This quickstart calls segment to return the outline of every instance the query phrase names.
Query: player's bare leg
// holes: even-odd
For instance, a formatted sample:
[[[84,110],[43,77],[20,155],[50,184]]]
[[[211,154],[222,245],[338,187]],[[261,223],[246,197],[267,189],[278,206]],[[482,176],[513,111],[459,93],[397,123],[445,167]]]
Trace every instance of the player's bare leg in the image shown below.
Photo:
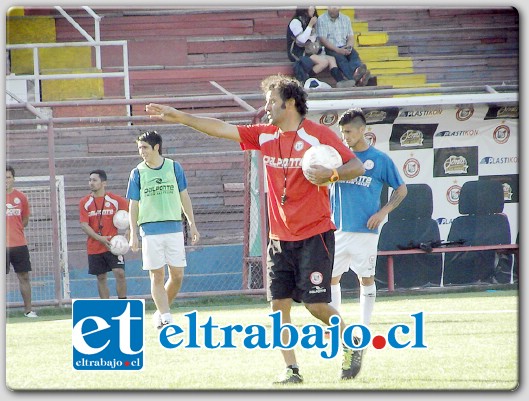
[[[165,272],[165,266],[158,269],[149,270],[149,273],[151,281],[151,292],[153,300],[161,316],[162,320],[162,324],[168,324],[172,323],[172,317],[170,313],[170,309],[167,294],[164,286]]]
[[[184,267],[179,267],[169,266],[169,276],[165,284],[165,288],[168,300],[169,307],[170,306],[180,290],[183,282],[184,272]]]
[[[361,365],[362,351],[357,351],[343,345],[343,358],[341,376],[342,379],[350,379],[356,377],[360,370]],[[326,324],[330,326],[330,317],[334,315],[340,315],[329,303],[317,303],[315,304],[307,304],[305,305],[312,315],[316,317]],[[346,326],[342,318],[340,321],[340,339]],[[354,338],[353,340],[357,345],[360,340],[359,338]]]
[[[104,273],[102,274],[98,274],[97,277],[97,283],[98,293],[101,299],[109,299],[110,295],[110,294],[107,281],[107,275],[108,274]]]
[[[17,277],[19,281],[19,287],[21,295],[23,300],[24,306],[24,314],[31,312],[31,286],[28,272],[20,272],[22,273],[17,273]]]
[[[112,270],[114,271],[113,272],[116,283],[116,291],[118,298],[123,299],[127,297],[127,287],[124,269],[120,268],[116,268]]]
[[[287,368],[285,375],[278,381],[273,384],[284,384],[299,383],[303,382],[303,378],[299,373],[299,368],[297,364],[295,353],[293,349],[288,350],[280,349]],[[292,299],[288,298],[289,299],[284,299],[272,300],[271,305],[273,312],[281,311],[281,323],[282,325],[291,323],[291,319],[290,310],[291,312]],[[283,344],[288,344],[290,340],[290,335],[288,330],[283,330],[281,339]]]

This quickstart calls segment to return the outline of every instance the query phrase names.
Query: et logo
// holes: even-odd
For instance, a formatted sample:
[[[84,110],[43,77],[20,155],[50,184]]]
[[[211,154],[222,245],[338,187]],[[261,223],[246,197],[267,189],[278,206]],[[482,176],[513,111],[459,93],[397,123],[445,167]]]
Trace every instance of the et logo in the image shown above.
[[[73,365],[74,370],[141,370],[143,366],[144,328],[144,299],[132,300],[106,299],[104,300],[74,300],[72,306],[72,325]]]

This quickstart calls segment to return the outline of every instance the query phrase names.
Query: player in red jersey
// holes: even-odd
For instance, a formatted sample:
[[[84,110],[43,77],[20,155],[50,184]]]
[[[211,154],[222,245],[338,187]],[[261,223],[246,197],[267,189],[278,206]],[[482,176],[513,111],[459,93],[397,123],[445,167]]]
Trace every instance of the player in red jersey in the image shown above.
[[[261,150],[267,174],[269,197],[269,219],[270,227],[267,265],[268,273],[268,296],[273,312],[281,311],[282,324],[290,323],[292,301],[302,302],[312,315],[328,325],[330,317],[339,313],[327,303],[331,300],[330,285],[334,254],[334,225],[331,220],[328,190],[325,186],[317,186],[330,181],[349,180],[364,174],[364,166],[330,128],[306,119],[307,107],[307,95],[300,83],[293,78],[281,75],[275,75],[265,79],[260,85],[267,100],[265,108],[270,124],[233,125],[217,119],[195,116],[164,105],[150,103],[145,109],[152,117],[186,125],[211,136],[228,139],[239,142],[244,150]],[[301,160],[306,150],[318,144],[326,144],[336,148],[342,157],[343,165],[336,169],[329,169],[322,166],[314,166],[308,172],[309,182],[301,170]],[[294,349],[281,350],[287,368],[285,376],[276,383],[301,383],[303,379],[299,372]],[[343,379],[352,379],[351,365],[352,349],[344,347],[344,361],[341,374]],[[288,343],[288,332],[283,330],[283,343]],[[341,321],[341,330],[345,329],[345,323]]]
[[[109,299],[110,293],[107,282],[107,272],[113,271],[116,283],[116,292],[119,299],[127,299],[126,292],[125,264],[123,255],[114,255],[110,250],[110,239],[119,233],[113,222],[113,216],[119,210],[128,211],[128,203],[126,199],[105,190],[107,176],[105,170],[94,170],[89,173],[89,185],[91,193],[83,197],[79,203],[80,222],[82,230],[87,234],[87,247],[89,270],[89,274],[97,276],[97,286],[100,299]]]
[[[35,311],[32,311],[32,292],[29,274],[32,270],[30,256],[24,231],[25,227],[28,225],[30,214],[30,206],[27,198],[25,194],[14,187],[15,177],[15,172],[14,168],[10,166],[6,166],[6,274],[8,274],[12,265],[19,281],[19,287],[23,301],[24,307],[24,315],[29,318],[37,318],[38,316]]]

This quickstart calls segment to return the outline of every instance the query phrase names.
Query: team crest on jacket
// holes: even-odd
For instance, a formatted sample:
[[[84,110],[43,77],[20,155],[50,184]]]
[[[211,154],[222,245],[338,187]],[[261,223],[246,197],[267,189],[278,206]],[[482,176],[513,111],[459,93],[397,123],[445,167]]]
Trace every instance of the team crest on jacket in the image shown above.
[[[323,280],[323,275],[319,272],[312,272],[310,276],[310,280],[312,284],[317,285],[321,284]]]
[[[304,141],[300,140],[295,143],[294,148],[297,151],[301,151],[304,147]]]
[[[374,164],[373,160],[369,159],[367,160],[363,163],[364,167],[366,170],[370,170],[374,168]]]

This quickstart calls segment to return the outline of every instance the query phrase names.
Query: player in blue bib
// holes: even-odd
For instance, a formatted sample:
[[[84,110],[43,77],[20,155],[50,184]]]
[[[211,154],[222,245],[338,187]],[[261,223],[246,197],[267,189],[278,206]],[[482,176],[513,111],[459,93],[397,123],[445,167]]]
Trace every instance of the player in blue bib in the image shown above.
[[[371,146],[364,137],[366,126],[366,118],[361,108],[354,108],[345,112],[338,122],[344,140],[362,162],[365,169],[365,174],[349,181],[338,181],[330,186],[332,218],[337,228],[335,232],[335,256],[331,284],[331,305],[340,313],[341,299],[341,289],[340,282],[342,275],[350,269],[358,276],[360,287],[360,306],[361,312],[360,321],[362,325],[369,326],[376,297],[375,270],[379,233],[378,229],[380,224],[390,212],[398,206],[407,194],[407,188],[394,163],[387,154]],[[384,183],[394,189],[387,204],[381,207],[380,200],[381,193]],[[356,375],[360,370],[363,351],[354,351],[353,356],[353,364],[356,368]]]

